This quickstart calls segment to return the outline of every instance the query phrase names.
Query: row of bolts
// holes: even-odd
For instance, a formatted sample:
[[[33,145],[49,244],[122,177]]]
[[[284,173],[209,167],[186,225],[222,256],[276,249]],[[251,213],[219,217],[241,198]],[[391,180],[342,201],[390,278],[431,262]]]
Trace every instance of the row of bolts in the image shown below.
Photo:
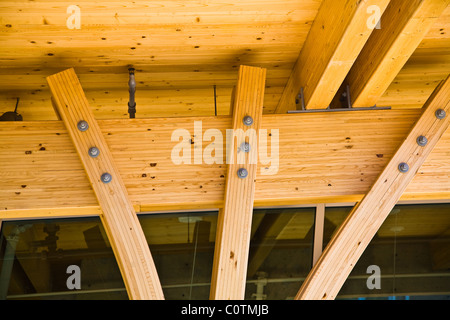
[[[77,125],[78,129],[83,132],[88,130],[89,126],[87,122],[82,119]],[[97,147],[91,147],[88,151],[89,156],[95,158],[99,156],[100,152]],[[427,145],[428,141],[426,137],[422,135],[418,137],[416,141],[419,146],[423,147]],[[111,174],[106,172],[101,175],[101,181],[106,184],[112,181],[112,177]],[[399,163],[398,169],[400,172],[405,173],[409,171],[409,166],[406,162]],[[238,177],[243,179],[248,176],[248,171],[244,168],[239,168],[237,172]],[[435,116],[439,119],[444,119],[446,115],[445,110],[439,109],[435,112]],[[249,126],[253,125],[253,118],[250,116],[244,116],[243,121],[244,125]],[[247,142],[243,142],[239,148],[246,153],[250,151],[250,144]]]
[[[428,140],[425,136],[421,135],[416,140],[417,144],[422,147],[424,147],[427,145],[428,141]],[[399,164],[398,169],[401,173],[405,173],[409,171],[409,166],[407,163],[403,162]],[[446,115],[446,114],[445,110],[441,109],[438,109],[435,113],[436,118],[440,119],[444,119]]]
[[[86,120],[82,120],[78,122],[77,127],[79,131],[84,132],[88,130],[89,125]],[[91,147],[88,151],[89,157],[95,158],[99,156],[100,150],[96,147]],[[101,175],[101,181],[106,184],[112,181],[112,177],[110,173],[106,172]],[[248,171],[244,168],[240,168],[237,172],[238,177],[243,179],[248,176]],[[244,116],[243,121],[244,125],[249,126],[253,125],[253,118],[250,116]],[[250,144],[247,142],[243,142],[240,147],[241,150],[247,153],[250,151]]]

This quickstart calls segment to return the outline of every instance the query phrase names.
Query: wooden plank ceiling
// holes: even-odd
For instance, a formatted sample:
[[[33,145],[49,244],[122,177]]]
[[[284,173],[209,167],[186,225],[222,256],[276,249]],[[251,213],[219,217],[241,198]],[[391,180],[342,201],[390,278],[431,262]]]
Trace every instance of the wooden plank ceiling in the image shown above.
[[[95,116],[100,119],[127,118],[128,86],[128,67],[136,68],[137,94],[137,118],[160,116],[210,116],[215,114],[214,89],[216,85],[217,115],[228,114],[232,87],[236,84],[239,65],[244,64],[267,68],[264,114],[274,113],[284,88],[319,10],[322,0],[235,0],[213,1],[204,0],[130,1],[113,0],[106,2],[82,0],[76,2],[81,11],[81,29],[68,29],[66,22],[70,15],[66,10],[71,3],[56,1],[43,1],[5,0],[0,2],[0,113],[13,110],[18,96],[20,100],[18,110],[25,120],[56,120],[50,99],[50,92],[44,78],[71,67],[75,68]],[[439,82],[448,75],[450,68],[450,5],[434,23],[410,58],[376,105],[397,108],[421,107]]]

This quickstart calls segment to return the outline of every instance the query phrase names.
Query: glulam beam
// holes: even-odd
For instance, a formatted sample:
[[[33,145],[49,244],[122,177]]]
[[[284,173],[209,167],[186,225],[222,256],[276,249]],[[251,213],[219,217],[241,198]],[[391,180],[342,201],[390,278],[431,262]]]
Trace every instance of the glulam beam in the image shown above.
[[[367,107],[374,106],[385,92],[416,49],[430,29],[450,3],[450,0],[391,0],[389,4],[381,18],[380,28],[375,29],[345,79],[344,85],[349,85],[353,107]]]
[[[130,299],[137,300],[164,298],[155,265],[144,234],[118,169],[98,124],[94,117],[77,76],[72,68],[46,78],[54,99],[54,105],[66,128],[85,170],[102,212],[100,216],[115,254]]]
[[[353,209],[332,238],[317,262],[305,280],[295,298],[309,300],[334,299],[360,257],[376,233],[424,162],[449,126],[450,122],[450,75],[436,89],[427,102],[420,117],[363,199]]]
[[[243,300],[245,295],[245,289],[254,200],[257,164],[257,150],[258,146],[257,135],[261,125],[266,74],[266,69],[246,66],[240,66],[238,82],[235,90],[232,108],[232,128],[237,138],[233,137],[229,146],[229,153],[225,186],[225,193],[223,207],[219,212],[211,283],[210,298],[217,300]],[[246,142],[249,148],[243,147]]]
[[[372,22],[374,13],[382,14],[390,0],[369,0],[365,1],[345,0],[341,1],[331,0],[324,0],[314,21],[310,31],[289,78],[277,107],[274,113],[285,113],[290,110],[296,110],[296,99],[302,87],[306,109],[326,109],[330,104],[352,66],[375,27]],[[376,7],[376,11],[371,9]]]
[[[262,207],[270,206],[327,203],[346,203],[360,201],[370,188],[421,114],[421,109],[394,109],[390,110],[379,110],[263,115],[261,129],[266,131],[268,156],[273,152],[272,143],[278,142],[278,156],[274,151],[273,163],[259,165],[255,195],[255,206]],[[208,163],[196,164],[192,162],[175,165],[171,158],[172,151],[180,142],[171,139],[174,132],[183,128],[186,132],[186,139],[192,156],[197,145],[188,141],[194,138],[194,123],[202,120],[203,151],[217,141],[206,139],[207,130],[216,129],[224,138],[231,125],[231,117],[181,117],[168,118],[98,120],[102,135],[108,145],[136,211],[141,212],[168,210],[184,210],[213,209],[223,207],[226,174],[225,155],[221,163]],[[25,121],[21,122],[0,122],[0,219],[96,215],[100,212],[99,205],[76,150],[62,121]],[[450,199],[450,160],[447,153],[450,148],[450,131],[448,130],[402,196],[401,200],[429,200]],[[269,175],[264,175],[266,167],[272,166],[278,170]],[[223,151],[226,146],[223,138]]]

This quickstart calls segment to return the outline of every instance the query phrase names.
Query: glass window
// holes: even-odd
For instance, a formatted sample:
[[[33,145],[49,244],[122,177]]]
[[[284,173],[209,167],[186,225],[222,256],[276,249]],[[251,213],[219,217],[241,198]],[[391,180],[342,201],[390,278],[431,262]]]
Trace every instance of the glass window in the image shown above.
[[[287,208],[283,209],[255,210],[253,218],[252,231],[252,237],[250,245],[250,249],[246,291],[246,299],[261,299],[278,300],[293,299],[311,268],[313,247],[314,230],[315,208]]]
[[[302,282],[311,268],[315,209],[290,209],[279,209],[255,210],[253,216],[247,281],[245,299],[285,299],[292,298],[298,291]],[[138,215],[151,250],[166,299],[176,299],[205,300],[209,299],[216,232],[217,212],[209,212],[193,213],[178,213]]]
[[[450,299],[450,204],[424,204],[422,205],[397,205],[392,211],[376,234],[356,265],[340,291],[337,299]],[[324,231],[324,243],[328,243],[333,234],[352,208],[326,208]]]
[[[0,260],[0,298],[15,299],[128,299],[119,269],[101,222],[97,216],[87,218],[53,219],[3,222],[1,233]],[[260,209],[254,211],[251,233],[250,251],[245,298],[250,300],[261,299],[290,299],[294,297],[311,268],[315,208],[288,208],[284,209]],[[218,212],[207,212],[152,214],[142,214],[138,216],[154,260],[166,300],[209,300]]]
[[[210,287],[217,219],[217,212],[200,212],[193,213],[146,214],[138,216],[151,251],[164,293],[165,299],[170,300],[208,300]]]
[[[0,299],[68,299],[72,300],[81,299],[85,300],[90,299],[128,299],[124,284],[112,250],[100,220],[97,216],[88,218],[31,220],[27,221],[3,221],[0,237]]]

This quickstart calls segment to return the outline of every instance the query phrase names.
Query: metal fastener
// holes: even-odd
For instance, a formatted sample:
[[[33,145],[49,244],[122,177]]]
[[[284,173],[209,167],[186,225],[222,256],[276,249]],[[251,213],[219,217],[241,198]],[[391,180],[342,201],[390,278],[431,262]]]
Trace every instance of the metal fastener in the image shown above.
[[[253,124],[253,120],[251,116],[245,116],[243,119],[243,123],[247,126],[251,126]]]
[[[96,147],[91,147],[88,152],[89,156],[90,156],[93,158],[99,157],[98,156],[100,153],[99,149]]]
[[[438,119],[441,119],[445,118],[446,114],[445,110],[441,109],[438,109],[435,114]]]
[[[240,151],[241,150],[246,153],[250,152],[250,150],[251,148],[249,143],[247,142],[243,142],[240,147]]]
[[[107,183],[111,182],[112,181],[112,177],[111,174],[107,173],[103,173],[101,176],[101,181],[106,184]]]
[[[78,122],[77,127],[80,131],[84,132],[85,131],[89,128],[89,126],[87,122],[83,120],[82,120]]]
[[[428,139],[424,136],[419,136],[417,139],[417,143],[418,145],[423,147],[426,146],[427,142],[428,144]]]
[[[399,171],[403,173],[405,173],[409,171],[409,166],[408,164],[403,162],[404,163],[400,163],[398,167]]]
[[[248,175],[248,171],[244,168],[240,168],[237,173],[239,178],[246,178]]]

